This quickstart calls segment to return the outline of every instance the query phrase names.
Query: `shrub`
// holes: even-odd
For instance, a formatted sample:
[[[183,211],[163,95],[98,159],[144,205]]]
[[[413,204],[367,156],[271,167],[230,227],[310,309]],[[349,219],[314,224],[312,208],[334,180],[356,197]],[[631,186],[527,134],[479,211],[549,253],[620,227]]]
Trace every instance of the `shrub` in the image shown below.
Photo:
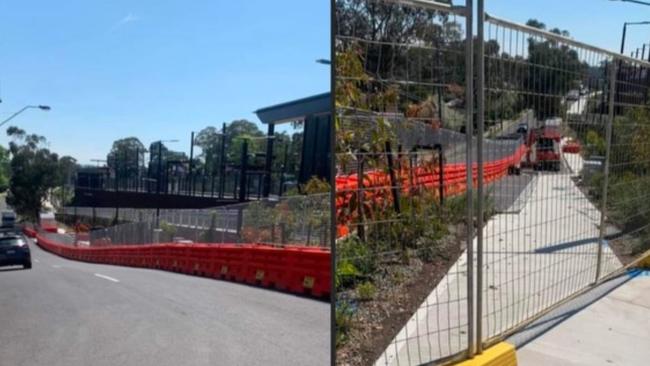
[[[337,250],[336,253],[340,263],[348,262],[353,265],[358,271],[360,276],[366,276],[374,273],[377,267],[376,255],[370,251],[367,244],[362,242],[356,235],[351,235],[341,240],[336,245]]]
[[[347,336],[350,330],[352,323],[353,309],[349,302],[342,300],[337,302],[336,307],[335,313],[336,331],[336,347],[340,346],[347,341]]]
[[[357,288],[357,295],[360,300],[365,301],[373,299],[375,295],[377,290],[375,286],[372,282],[367,281],[365,282],[360,284]]]
[[[345,288],[352,286],[355,282],[361,275],[355,266],[350,262],[346,260],[337,263],[335,277],[335,285],[337,289]]]
[[[165,221],[161,221],[160,224],[160,228],[167,238],[170,238],[167,240],[172,240],[176,233],[177,229],[175,226],[170,224]]]

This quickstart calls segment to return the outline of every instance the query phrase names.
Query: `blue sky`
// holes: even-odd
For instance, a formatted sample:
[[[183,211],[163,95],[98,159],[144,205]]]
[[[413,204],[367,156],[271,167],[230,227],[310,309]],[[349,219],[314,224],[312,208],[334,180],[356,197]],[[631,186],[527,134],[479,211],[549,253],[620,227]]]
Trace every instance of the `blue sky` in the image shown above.
[[[545,23],[549,29],[556,27],[570,32],[572,38],[610,50],[619,52],[623,23],[637,21],[650,21],[650,6],[646,6],[617,1],[602,0],[485,0],[486,13],[520,23],[524,23],[531,18],[535,18]],[[628,26],[628,32],[626,43],[626,54],[650,41],[650,25]],[[453,1],[462,5],[464,2]]]
[[[3,1],[0,6],[0,120],[27,104],[50,104],[53,109],[49,113],[30,109],[11,123],[46,136],[54,151],[76,157],[84,164],[93,158],[104,158],[114,139],[136,135],[147,145],[154,140],[175,138],[182,140],[169,147],[188,152],[190,131],[240,118],[258,121],[252,111],[262,107],[330,90],[329,68],[313,61],[319,58],[330,58],[330,21],[329,0],[164,1],[142,0],[85,1],[79,0],[49,1]],[[622,22],[650,20],[650,7],[606,0],[486,0],[486,8],[491,14],[522,23],[533,16],[551,26],[569,30],[574,38],[616,51],[619,47]],[[629,29],[628,44],[631,50],[650,40],[650,26],[634,26]],[[6,146],[8,139],[2,132],[0,142]]]
[[[23,0],[2,2],[0,6],[0,107],[0,121],[27,104],[47,104],[53,106],[51,111],[30,110],[8,123],[47,137],[53,150],[63,155],[71,155],[84,164],[95,158],[104,159],[114,139],[136,135],[148,147],[149,143],[161,139],[181,139],[169,148],[189,152],[190,131],[240,118],[258,121],[252,112],[259,108],[327,91],[330,87],[330,67],[315,63],[316,59],[330,57],[330,0],[171,1],[141,1]],[[8,144],[3,125],[0,144]]]

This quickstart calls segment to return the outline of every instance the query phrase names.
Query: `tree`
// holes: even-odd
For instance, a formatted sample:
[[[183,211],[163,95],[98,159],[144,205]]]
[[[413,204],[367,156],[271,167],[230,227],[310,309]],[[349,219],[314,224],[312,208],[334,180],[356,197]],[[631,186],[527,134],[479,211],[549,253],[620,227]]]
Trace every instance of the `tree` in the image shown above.
[[[528,68],[527,77],[523,78],[524,89],[527,93],[524,98],[524,108],[534,108],[538,119],[543,119],[562,115],[561,110],[561,96],[565,95],[569,90],[578,88],[582,80],[582,76],[588,72],[590,66],[585,62],[581,62],[577,51],[564,44],[560,44],[556,41],[547,39],[541,40],[530,37],[528,41]],[[545,24],[531,18],[526,25],[541,29],[545,29]],[[550,31],[568,38],[569,32],[554,28]],[[558,70],[571,70],[571,72],[558,72]]]
[[[195,137],[195,145],[201,148],[201,153],[196,157],[205,165],[205,173],[209,175],[213,175],[217,173],[219,168],[218,164],[222,161],[220,156],[222,140],[223,138],[221,132],[214,127],[210,126],[201,130]]]
[[[9,187],[9,182],[11,174],[9,154],[8,150],[2,146],[0,146],[0,193],[5,192]]]
[[[10,165],[13,173],[10,180],[9,192],[7,196],[7,203],[13,207],[18,214],[34,222],[38,222],[42,206],[50,190],[60,183],[61,176],[59,172],[59,160],[58,155],[45,148],[46,141],[44,137],[34,134],[28,134],[23,130],[12,126],[7,129],[7,135],[12,138],[9,149],[12,155]]]
[[[137,179],[141,167],[144,163],[144,155],[147,150],[139,139],[135,137],[127,137],[114,141],[111,150],[107,156],[107,163],[108,167],[118,172],[122,180]]]
[[[180,162],[183,167],[189,162],[188,156],[183,152],[170,150],[161,142],[157,141],[150,144],[150,159],[148,169],[148,176],[153,179],[158,179],[159,153],[159,149],[162,156],[162,161],[160,161],[161,171],[160,179],[165,179],[165,169],[167,169],[167,162],[175,161],[176,162]]]
[[[58,162],[59,166],[59,185],[67,185],[72,184],[71,179],[75,175],[78,166],[77,161],[75,158],[66,155],[61,157]]]
[[[464,46],[462,28],[458,22],[451,20],[448,13],[393,3],[362,0],[336,0],[337,34],[341,36],[337,41],[337,53],[343,53],[347,50],[358,48],[359,55],[363,60],[364,69],[368,77],[360,86],[366,94],[371,94],[374,89],[384,89],[389,81],[411,81],[426,80],[432,83],[464,84],[464,65],[459,61],[458,52],[462,52]],[[405,104],[409,102],[426,100],[432,93],[431,87],[415,83],[410,85],[407,90],[400,90],[398,103]],[[354,76],[346,74],[337,74],[337,78]],[[419,47],[401,46],[406,44]],[[447,65],[454,65],[454,67],[442,67]],[[447,4],[451,1],[440,1]]]
[[[248,152],[251,154],[258,152],[263,152],[266,141],[258,138],[266,136],[255,123],[243,119],[241,120],[236,120],[226,125],[226,153],[228,158],[227,161],[232,164],[238,165],[241,161],[241,157],[242,147],[244,140],[248,139]]]

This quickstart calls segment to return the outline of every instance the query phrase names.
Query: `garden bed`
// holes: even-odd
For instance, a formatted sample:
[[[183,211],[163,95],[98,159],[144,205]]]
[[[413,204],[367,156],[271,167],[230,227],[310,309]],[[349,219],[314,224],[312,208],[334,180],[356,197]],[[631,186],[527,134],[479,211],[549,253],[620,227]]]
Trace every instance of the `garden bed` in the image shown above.
[[[380,268],[368,281],[374,285],[374,291],[363,290],[364,284],[345,289],[337,293],[337,325],[348,329],[337,331],[337,365],[346,366],[366,366],[374,363],[426,298],[444,277],[460,256],[465,248],[466,225],[457,224],[449,227],[449,233],[437,242],[436,254],[423,260],[417,252],[411,251],[405,257],[399,254],[388,256],[381,261]]]

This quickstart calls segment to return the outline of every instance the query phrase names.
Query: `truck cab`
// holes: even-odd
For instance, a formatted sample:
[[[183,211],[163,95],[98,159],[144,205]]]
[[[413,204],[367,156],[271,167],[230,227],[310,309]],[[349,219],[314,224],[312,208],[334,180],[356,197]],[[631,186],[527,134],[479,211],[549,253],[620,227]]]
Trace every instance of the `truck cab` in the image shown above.
[[[529,138],[530,153],[529,160],[530,164],[537,170],[545,170],[560,171],[561,165],[561,149],[560,145],[561,139],[561,135],[558,128],[554,126],[545,126],[533,131]]]

